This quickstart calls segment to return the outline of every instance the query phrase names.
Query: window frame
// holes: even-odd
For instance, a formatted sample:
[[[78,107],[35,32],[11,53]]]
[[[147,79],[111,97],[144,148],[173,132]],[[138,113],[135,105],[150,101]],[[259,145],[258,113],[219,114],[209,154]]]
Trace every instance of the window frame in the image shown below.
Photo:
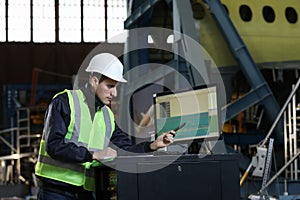
[[[46,43],[50,44],[55,43],[97,43],[102,42],[115,43],[123,43],[126,41],[119,41],[113,40],[110,42],[110,38],[108,38],[108,21],[109,21],[107,12],[108,12],[107,6],[108,4],[108,0],[102,0],[101,4],[100,5],[104,4],[104,14],[103,12],[104,20],[104,33],[105,37],[104,39],[100,38],[100,39],[96,41],[96,40],[84,38],[84,19],[83,21],[84,15],[83,17],[84,9],[84,0],[80,0],[80,41],[76,42],[77,41],[60,41],[59,34],[59,0],[54,0],[54,10],[55,8],[54,15],[54,22],[55,20],[54,31],[55,36],[54,42],[52,39],[48,39],[52,41],[39,41],[39,39],[32,39],[34,38],[33,11],[33,0],[29,0],[30,2],[30,36],[30,40],[28,41],[13,41],[9,40],[9,34],[8,36],[9,28],[9,15],[8,17],[9,1],[11,0],[5,0],[4,4],[5,8],[5,14],[3,15],[5,19],[5,25],[4,23],[5,28],[3,30],[5,29],[5,39],[4,36],[0,42],[1,43],[13,43],[15,42],[20,43],[24,42],[25,43],[37,43],[41,44]],[[127,13],[127,2],[124,2],[124,4],[120,4],[123,8],[125,13],[126,11]],[[120,34],[121,34],[126,31],[125,27],[123,25],[123,29],[124,30],[120,29]],[[116,4],[119,1],[115,1]]]

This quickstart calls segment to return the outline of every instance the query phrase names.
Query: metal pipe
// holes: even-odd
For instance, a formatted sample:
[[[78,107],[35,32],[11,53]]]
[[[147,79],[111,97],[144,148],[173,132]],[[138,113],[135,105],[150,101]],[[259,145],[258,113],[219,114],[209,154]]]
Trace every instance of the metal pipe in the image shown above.
[[[240,181],[240,186],[242,186],[242,185],[249,173],[252,167],[252,162],[251,162],[246,171],[242,177]]]
[[[14,148],[13,144],[9,143],[6,139],[1,136],[0,135],[0,140],[4,143],[11,149],[11,153],[14,153],[18,151],[16,150],[18,149]]]
[[[284,163],[287,163],[288,159],[286,158],[288,158],[288,154],[286,153],[288,153],[287,148],[288,150],[288,135],[287,131],[288,133],[287,126],[288,126],[287,123],[287,114],[286,111],[283,117],[284,117],[284,131],[283,129],[284,133]],[[286,180],[288,177],[288,173],[286,170],[285,175]]]
[[[289,146],[288,150],[289,154],[288,152],[288,156],[289,158],[292,154],[292,119],[291,108],[292,110],[291,105],[291,103],[289,103],[288,106],[288,129],[289,127],[288,136],[288,148]],[[293,167],[294,166],[290,165],[290,176],[292,180],[294,179],[293,176],[294,175],[293,171]]]
[[[294,95],[292,99],[292,112],[293,128],[292,137],[292,144],[291,142],[292,148],[291,155],[295,155],[297,152],[297,137],[296,139],[297,133],[297,122],[296,117],[297,119],[296,108],[296,95]],[[294,176],[294,180],[298,180],[298,169],[297,162],[295,159],[293,169]]]
[[[29,157],[36,154],[34,153],[23,153],[21,154],[13,154],[5,156],[1,156],[0,159],[0,161],[9,160],[15,160],[26,157]]]
[[[286,196],[288,195],[288,188],[287,184],[287,180],[285,177],[284,182],[284,194],[283,192],[284,196]]]
[[[24,139],[31,138],[40,138],[41,136],[41,134],[35,134],[33,135],[23,135],[19,136],[19,138],[20,140],[26,138]]]
[[[259,147],[264,146],[266,143],[271,134],[275,128],[280,119],[291,99],[294,95],[298,88],[300,84],[300,78],[299,78],[295,86],[287,99],[287,100],[283,106],[273,124],[270,129],[270,130],[265,138],[262,143],[257,145]],[[247,170],[242,177],[242,179],[240,181],[240,185],[241,187],[243,183],[247,176],[249,172],[252,167],[252,162],[251,162],[248,167]]]
[[[297,159],[298,156],[300,156],[300,151],[298,151],[298,153],[292,158],[278,171],[267,183],[264,188],[261,189],[263,189],[267,188],[283,171],[296,159]]]
[[[299,78],[294,88],[287,99],[287,100],[283,106],[274,122],[269,131],[267,135],[263,141],[259,146],[261,146],[265,145],[268,139],[274,130],[281,117],[285,110],[287,106],[296,92],[300,84],[300,78]]]

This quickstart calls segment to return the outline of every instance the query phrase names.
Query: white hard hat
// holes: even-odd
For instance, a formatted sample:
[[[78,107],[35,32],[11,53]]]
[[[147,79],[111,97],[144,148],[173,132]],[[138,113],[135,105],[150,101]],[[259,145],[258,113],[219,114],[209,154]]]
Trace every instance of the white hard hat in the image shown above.
[[[110,78],[119,82],[126,82],[128,81],[123,78],[123,66],[122,64],[117,57],[109,53],[102,53],[94,56],[91,60],[87,68],[86,67],[86,72],[96,72],[104,75]]]

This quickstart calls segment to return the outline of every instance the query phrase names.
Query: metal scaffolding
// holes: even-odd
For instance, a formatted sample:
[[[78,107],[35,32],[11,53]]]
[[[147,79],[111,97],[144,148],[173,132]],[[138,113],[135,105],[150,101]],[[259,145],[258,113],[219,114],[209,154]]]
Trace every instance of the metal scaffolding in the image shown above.
[[[14,127],[12,118],[12,127],[7,129],[1,130],[0,133],[0,140],[9,148],[10,152],[6,155],[0,156],[1,167],[0,176],[0,183],[6,184],[9,183],[18,183],[22,181],[26,181],[22,175],[21,168],[21,160],[24,158],[29,158],[33,156],[37,155],[37,149],[38,145],[35,144],[34,141],[39,140],[42,134],[31,134],[30,127],[30,108],[16,108],[16,126]]]

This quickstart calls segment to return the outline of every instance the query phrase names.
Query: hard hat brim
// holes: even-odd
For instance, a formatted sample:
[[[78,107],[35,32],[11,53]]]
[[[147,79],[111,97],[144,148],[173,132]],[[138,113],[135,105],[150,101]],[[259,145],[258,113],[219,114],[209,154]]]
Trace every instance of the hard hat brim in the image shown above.
[[[120,79],[122,80],[117,80],[118,82],[127,83],[127,80],[123,78]]]

